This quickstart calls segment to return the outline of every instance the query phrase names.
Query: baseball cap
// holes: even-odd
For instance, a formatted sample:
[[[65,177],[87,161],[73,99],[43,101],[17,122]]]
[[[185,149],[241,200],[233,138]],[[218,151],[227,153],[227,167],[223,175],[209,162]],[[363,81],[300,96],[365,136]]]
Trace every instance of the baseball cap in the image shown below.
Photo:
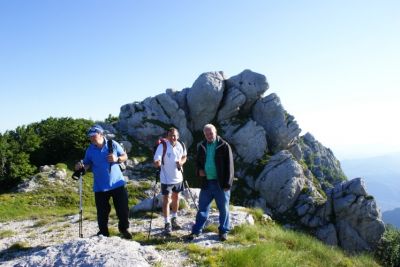
[[[104,130],[100,125],[94,125],[88,130],[87,135],[89,137],[94,136],[96,133],[103,134]]]

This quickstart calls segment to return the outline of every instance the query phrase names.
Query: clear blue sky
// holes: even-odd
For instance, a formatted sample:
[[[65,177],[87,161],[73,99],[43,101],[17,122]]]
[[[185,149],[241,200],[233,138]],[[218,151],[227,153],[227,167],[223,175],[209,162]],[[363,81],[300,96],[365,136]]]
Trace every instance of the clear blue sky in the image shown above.
[[[270,85],[267,94],[274,92],[278,94],[288,112],[294,115],[304,133],[309,131],[326,146],[331,148],[340,159],[400,150],[399,132],[400,96],[400,1],[234,1],[130,1],[72,0],[42,1],[2,0],[0,4],[0,87],[1,93],[0,132],[54,116],[59,117],[89,118],[102,121],[110,114],[117,116],[122,105],[164,92],[166,88],[182,89],[190,86],[202,72],[221,70],[231,77],[248,68],[266,75]]]

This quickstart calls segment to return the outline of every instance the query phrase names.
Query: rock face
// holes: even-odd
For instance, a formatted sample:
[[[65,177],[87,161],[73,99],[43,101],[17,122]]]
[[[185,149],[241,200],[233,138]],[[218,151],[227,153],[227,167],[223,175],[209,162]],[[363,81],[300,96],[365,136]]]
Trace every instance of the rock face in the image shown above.
[[[166,131],[169,127],[174,126],[179,130],[180,138],[185,142],[187,146],[190,146],[193,140],[191,133],[187,127],[185,113],[171,97],[167,94],[161,94],[153,98],[146,98],[143,102],[139,103],[128,104],[121,107],[119,126],[121,132],[125,133],[140,141],[147,146],[152,148],[155,142],[160,136],[164,136]]]
[[[347,181],[338,161],[330,149],[323,146],[309,133],[299,137],[301,130],[294,118],[284,109],[279,98],[275,93],[263,97],[269,86],[265,76],[246,69],[237,75],[227,78],[223,72],[207,72],[200,75],[191,87],[178,91],[167,89],[166,93],[147,98],[143,101],[125,105],[121,107],[117,129],[122,134],[132,138],[152,149],[155,141],[171,126],[178,128],[182,139],[188,147],[190,163],[193,158],[197,143],[203,139],[201,131],[205,124],[212,123],[217,127],[219,135],[231,144],[235,162],[235,175],[238,179],[231,197],[241,199],[242,204],[261,208],[274,218],[291,227],[306,228],[327,244],[338,245],[349,251],[372,250],[384,231],[380,213],[373,198],[367,194],[361,179]],[[124,173],[133,179],[140,175],[140,163],[129,166]],[[140,210],[148,209],[152,203],[151,199],[134,208]],[[161,198],[157,197],[156,205],[161,205]],[[185,172],[186,176],[195,175]]]
[[[231,145],[235,147],[236,152],[244,162],[251,163],[262,157],[267,150],[267,142],[266,137],[265,130],[253,120],[249,120],[243,125],[221,124],[221,126],[225,134],[224,136]]]
[[[265,129],[270,150],[273,152],[277,152],[289,148],[295,144],[301,131],[293,116],[292,116],[286,112],[281,104],[279,97],[275,94],[271,94],[257,101],[253,108],[252,113],[253,119]]]
[[[329,149],[324,147],[321,143],[316,140],[310,133],[306,133],[302,138],[302,141],[300,146],[303,154],[302,157],[306,162],[314,176],[320,181],[321,185],[325,188],[332,187],[332,185],[339,183],[347,178],[346,177],[341,168],[340,163],[334,156],[333,152]]]
[[[336,226],[340,243],[344,249],[352,251],[359,251],[370,250],[374,248],[377,242],[385,230],[383,221],[381,219],[381,214],[377,208],[375,200],[366,193],[364,181],[360,178],[357,178],[350,181],[339,184],[332,191],[333,208],[336,218]]]
[[[201,75],[194,83],[191,89],[187,94],[187,101],[190,117],[192,120],[192,125],[191,129],[196,130],[202,130],[203,126],[208,123],[212,121],[216,115],[218,108],[223,96],[225,87],[225,78],[223,72],[209,72]]]

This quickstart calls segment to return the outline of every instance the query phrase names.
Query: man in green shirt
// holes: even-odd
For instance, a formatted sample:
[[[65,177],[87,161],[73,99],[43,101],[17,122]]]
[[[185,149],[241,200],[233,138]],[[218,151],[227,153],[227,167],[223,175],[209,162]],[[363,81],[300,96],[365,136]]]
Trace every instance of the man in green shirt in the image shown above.
[[[219,213],[219,237],[221,241],[225,241],[230,228],[229,211],[230,190],[232,185],[234,174],[234,168],[232,152],[228,143],[217,135],[217,131],[214,125],[208,124],[203,127],[203,132],[206,139],[198,145],[196,164],[197,170],[197,175],[201,177],[202,181],[202,185],[199,200],[199,209],[196,216],[196,221],[192,228],[191,234],[188,236],[188,240],[192,240],[201,233],[206,221],[207,221],[212,200],[215,199]]]

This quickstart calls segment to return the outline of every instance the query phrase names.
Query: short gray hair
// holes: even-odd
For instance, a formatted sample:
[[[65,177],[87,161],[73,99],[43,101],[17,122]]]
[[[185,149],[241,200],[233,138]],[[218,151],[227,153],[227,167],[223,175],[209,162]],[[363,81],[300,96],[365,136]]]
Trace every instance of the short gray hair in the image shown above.
[[[207,124],[203,127],[203,131],[204,133],[206,129],[210,129],[216,133],[217,133],[217,131],[216,127],[212,124]]]

